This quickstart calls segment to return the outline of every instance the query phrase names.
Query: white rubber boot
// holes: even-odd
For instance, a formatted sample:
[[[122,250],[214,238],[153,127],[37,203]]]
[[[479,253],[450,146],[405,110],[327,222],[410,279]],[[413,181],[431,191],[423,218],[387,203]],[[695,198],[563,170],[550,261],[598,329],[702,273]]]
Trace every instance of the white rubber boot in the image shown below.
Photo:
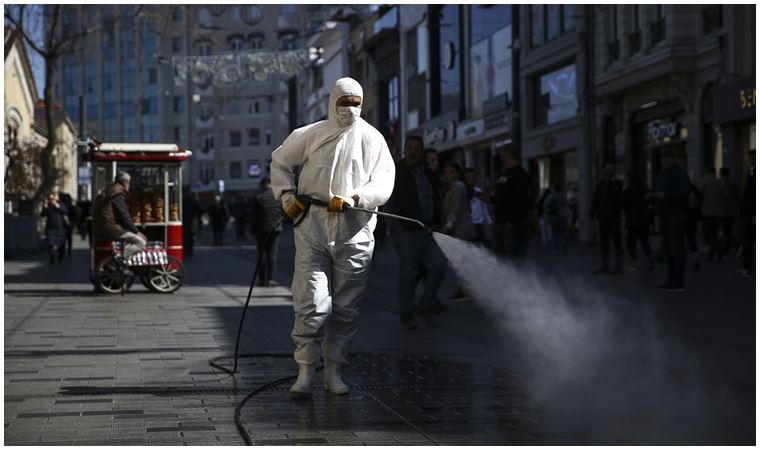
[[[350,390],[349,386],[344,383],[341,377],[341,368],[342,364],[325,359],[324,362],[324,384],[325,388],[329,393],[341,395],[342,394],[347,394]]]
[[[296,382],[291,387],[289,391],[292,393],[301,394],[312,394],[312,385],[316,368],[316,364],[299,364],[299,373]]]

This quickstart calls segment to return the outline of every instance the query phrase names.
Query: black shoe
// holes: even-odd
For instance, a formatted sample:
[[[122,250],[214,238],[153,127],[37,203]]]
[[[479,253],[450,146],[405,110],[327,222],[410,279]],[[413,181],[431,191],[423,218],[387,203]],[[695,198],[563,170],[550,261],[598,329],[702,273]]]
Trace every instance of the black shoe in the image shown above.
[[[659,286],[658,288],[665,291],[670,292],[684,292],[685,288],[681,285],[676,284],[671,282],[668,282],[664,284]]]
[[[595,274],[604,274],[609,273],[609,268],[606,266],[604,266],[600,268],[593,272]]]
[[[417,324],[413,318],[409,319],[401,319],[401,328],[409,330],[416,329],[418,328]]]

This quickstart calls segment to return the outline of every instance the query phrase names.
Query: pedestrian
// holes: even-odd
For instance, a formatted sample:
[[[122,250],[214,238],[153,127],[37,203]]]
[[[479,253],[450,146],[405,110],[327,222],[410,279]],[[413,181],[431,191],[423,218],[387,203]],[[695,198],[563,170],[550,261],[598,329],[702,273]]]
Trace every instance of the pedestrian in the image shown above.
[[[720,176],[720,181],[725,185],[726,200],[724,214],[720,220],[720,228],[723,237],[722,242],[723,246],[722,251],[723,255],[729,255],[734,246],[734,226],[738,212],[740,195],[738,186],[730,177],[730,169],[726,167],[722,167],[719,172]]]
[[[41,214],[42,217],[46,217],[45,232],[49,256],[49,263],[54,265],[56,252],[58,257],[58,262],[63,262],[65,252],[66,236],[66,225],[68,211],[65,205],[63,205],[55,194],[50,194],[46,199]]]
[[[565,253],[567,252],[566,236],[568,219],[566,197],[561,188],[560,182],[555,180],[551,185],[550,192],[545,198],[542,205],[543,209],[543,214],[548,225],[551,230],[551,242],[553,250]]]
[[[470,207],[472,214],[472,221],[475,228],[476,236],[477,236],[476,241],[485,247],[490,249],[490,228],[493,222],[493,220],[487,204],[487,198],[483,190],[478,186],[474,186],[473,190],[473,194],[470,200]]]
[[[571,239],[577,239],[577,224],[579,211],[578,198],[578,190],[577,186],[573,186],[572,188],[567,191],[567,201],[570,212],[570,227],[571,233],[569,237]]]
[[[742,255],[742,275],[746,277],[752,276],[754,270],[755,254],[755,228],[756,224],[755,215],[756,211],[755,176],[755,148],[749,152],[750,158],[750,165],[749,172],[742,199],[741,208],[741,216],[743,232]]]
[[[425,157],[425,161],[430,171],[437,176],[439,176],[439,158],[438,154],[437,149],[433,148],[424,148]]]
[[[96,199],[93,205],[93,224],[92,229],[94,241],[120,240],[124,242],[123,261],[127,261],[135,254],[142,250],[147,242],[147,238],[135,226],[128,208],[128,194],[131,183],[131,177],[128,173],[121,171],[116,174],[114,183],[110,184]],[[115,257],[117,261],[122,258]]]
[[[513,258],[521,258],[526,256],[530,231],[529,224],[529,216],[531,209],[531,182],[529,174],[520,164],[519,159],[512,149],[505,147],[500,151],[500,158],[502,169],[500,177],[496,182],[493,200],[494,220],[494,249],[498,255]]]
[[[257,194],[253,198],[252,218],[251,225],[254,232],[257,248],[257,260],[260,265],[258,272],[258,286],[276,286],[277,284],[274,279],[279,234],[282,230],[282,225],[278,223],[283,214],[280,203],[275,197],[271,185],[271,180],[266,177],[261,180]]]
[[[705,240],[709,248],[707,261],[712,262],[716,260],[721,262],[723,255],[723,246],[720,241],[719,237],[719,233],[721,221],[726,215],[726,206],[728,195],[726,189],[726,185],[718,179],[714,168],[710,167],[706,171],[701,183],[701,190],[703,198],[702,205],[703,228],[704,232]]]
[[[82,240],[90,238],[92,221],[92,202],[88,200],[84,196],[80,196],[78,203],[80,207],[80,213],[81,211],[80,219],[78,223],[78,231]]]
[[[648,264],[647,269],[651,273],[654,269],[654,258],[649,241],[649,200],[647,199],[648,193],[646,188],[636,173],[632,171],[628,173],[628,184],[622,192],[622,208],[625,220],[626,238],[627,248],[629,256],[629,270],[636,271],[637,248],[639,244],[647,259]]]
[[[213,202],[208,208],[208,212],[213,231],[213,240],[215,246],[223,246],[223,237],[227,224],[229,215],[228,215],[226,206],[221,196],[215,194]]]
[[[237,194],[231,206],[233,219],[235,223],[236,237],[236,242],[241,242],[245,240],[245,236],[247,216],[249,215],[248,207],[240,194]]]
[[[691,255],[692,267],[694,271],[699,271],[701,267],[699,256],[699,248],[697,240],[697,229],[701,220],[702,194],[690,179],[690,192],[688,201],[689,205],[687,232],[687,244]]]
[[[321,349],[324,360],[326,391],[335,394],[345,394],[350,390],[341,377],[341,367],[347,363],[348,345],[356,330],[359,304],[367,282],[374,246],[375,215],[343,210],[347,204],[373,210],[385,203],[392,194],[394,183],[394,164],[384,136],[360,117],[363,95],[361,84],[350,78],[340,78],[332,88],[328,108],[328,119],[295,130],[272,154],[271,174],[274,196],[281,200],[285,213],[291,218],[306,214],[294,231],[296,253],[292,289],[295,320],[292,337],[296,346],[294,357],[299,366],[298,378],[289,391],[296,394],[309,394]],[[308,212],[296,196],[295,166],[301,167],[297,193],[329,202],[327,209],[313,205]]]
[[[548,244],[551,240],[551,228],[549,223],[545,216],[544,204],[547,198],[551,193],[551,188],[546,188],[542,193],[537,203],[536,208],[538,218],[539,222],[539,232],[541,239],[542,244]]]
[[[450,187],[444,199],[443,209],[443,213],[445,220],[444,233],[461,240],[471,241],[475,239],[476,235],[472,219],[468,190],[462,180],[462,169],[457,163],[446,163],[444,172]]]
[[[679,166],[675,149],[666,147],[660,151],[661,164],[663,168],[656,178],[655,191],[650,197],[656,200],[662,226],[663,243],[668,269],[668,281],[658,288],[672,292],[684,292],[685,264],[685,238],[688,221],[688,199],[690,192],[690,182],[687,172]]]
[[[195,234],[197,229],[195,225],[200,226],[200,207],[198,202],[196,193],[191,193],[187,188],[183,196],[182,207],[183,237],[183,247],[184,255],[189,256],[193,256],[194,248]]]
[[[424,281],[424,286],[417,310],[426,321],[432,321],[432,314],[447,309],[438,300],[438,292],[445,276],[447,265],[445,257],[429,232],[420,229],[417,225],[406,222],[389,220],[388,224],[399,259],[398,300],[401,327],[405,329],[417,329],[417,324],[414,318],[416,287],[420,281]],[[417,135],[408,135],[405,141],[403,158],[396,161],[395,180],[393,193],[385,209],[389,212],[419,220],[429,227],[439,229],[443,226],[443,207],[437,175],[432,171],[423,159],[423,140]]]
[[[612,273],[623,274],[622,261],[623,257],[621,224],[622,220],[622,195],[623,183],[615,177],[615,164],[608,163],[604,166],[602,178],[597,184],[594,192],[590,216],[591,220],[597,219],[601,243],[601,267],[593,273],[610,273],[609,264],[610,242],[615,246],[615,266]]]
[[[66,253],[69,259],[72,257],[73,237],[74,229],[78,220],[78,216],[75,203],[70,195],[66,193],[59,193],[59,203],[65,207],[67,211],[67,217],[64,223],[66,238]]]

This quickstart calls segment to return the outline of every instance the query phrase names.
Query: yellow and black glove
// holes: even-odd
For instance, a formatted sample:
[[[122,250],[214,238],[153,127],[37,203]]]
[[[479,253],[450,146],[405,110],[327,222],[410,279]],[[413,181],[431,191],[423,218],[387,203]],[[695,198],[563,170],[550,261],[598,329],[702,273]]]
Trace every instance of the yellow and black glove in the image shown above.
[[[291,219],[295,218],[305,210],[305,206],[295,195],[292,191],[287,191],[282,193],[280,198],[281,200],[283,210],[286,216],[287,216]]]
[[[354,200],[350,198],[336,195],[331,198],[329,202],[327,207],[328,211],[333,212],[343,212],[346,206],[354,206]]]

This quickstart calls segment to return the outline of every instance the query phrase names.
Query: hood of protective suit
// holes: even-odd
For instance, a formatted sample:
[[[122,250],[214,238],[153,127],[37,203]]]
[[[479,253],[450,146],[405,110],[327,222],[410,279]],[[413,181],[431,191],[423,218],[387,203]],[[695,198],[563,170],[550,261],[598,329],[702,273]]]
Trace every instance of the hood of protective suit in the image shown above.
[[[355,80],[349,77],[343,77],[345,78],[338,79],[331,91],[328,108],[328,120],[333,125],[342,128],[346,128],[338,122],[338,113],[336,103],[338,99],[344,96],[357,96],[361,97],[363,103],[363,90],[360,84]]]

